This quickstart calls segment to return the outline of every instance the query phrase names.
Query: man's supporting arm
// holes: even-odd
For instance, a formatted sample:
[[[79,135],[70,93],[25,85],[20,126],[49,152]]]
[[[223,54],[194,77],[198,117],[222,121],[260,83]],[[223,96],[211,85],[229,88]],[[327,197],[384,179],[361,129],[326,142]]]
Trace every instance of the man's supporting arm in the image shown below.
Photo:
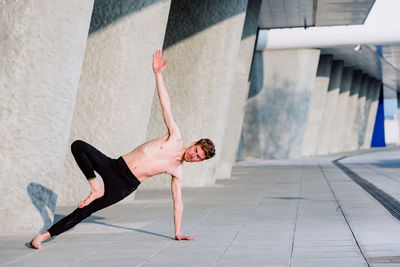
[[[171,105],[169,96],[167,91],[165,85],[162,74],[162,72],[166,65],[166,61],[164,62],[165,55],[164,51],[161,57],[161,51],[157,51],[153,56],[153,69],[155,76],[157,90],[160,102],[163,112],[163,117],[166,125],[168,129],[169,135],[176,134],[180,133],[178,128],[172,116]]]
[[[182,221],[183,209],[184,209],[183,205],[181,189],[181,182],[178,177],[172,176],[171,183],[171,188],[174,206],[174,217],[175,235],[175,239],[178,240],[195,240],[194,238],[187,236],[185,236],[181,235],[181,229]]]

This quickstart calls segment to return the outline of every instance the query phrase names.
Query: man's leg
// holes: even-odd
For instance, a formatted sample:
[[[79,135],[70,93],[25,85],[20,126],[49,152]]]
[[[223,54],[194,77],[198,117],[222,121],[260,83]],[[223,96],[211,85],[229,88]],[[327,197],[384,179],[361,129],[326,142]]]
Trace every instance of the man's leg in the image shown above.
[[[96,178],[94,171],[98,172],[102,177],[102,173],[105,172],[105,168],[107,168],[109,158],[101,152],[89,144],[81,140],[77,140],[72,143],[71,148],[72,153],[78,165],[87,179],[91,188],[91,192],[87,198],[83,201],[78,204],[78,207],[81,208],[86,206],[96,199],[101,198],[104,194],[104,189]]]
[[[109,206],[119,201],[125,197],[125,196],[118,194],[109,194],[95,200],[88,205],[82,208],[78,208],[55,224],[44,233],[36,236],[34,238],[30,243],[33,248],[41,249],[41,243],[49,238],[60,234],[70,229],[95,212],[99,210]]]

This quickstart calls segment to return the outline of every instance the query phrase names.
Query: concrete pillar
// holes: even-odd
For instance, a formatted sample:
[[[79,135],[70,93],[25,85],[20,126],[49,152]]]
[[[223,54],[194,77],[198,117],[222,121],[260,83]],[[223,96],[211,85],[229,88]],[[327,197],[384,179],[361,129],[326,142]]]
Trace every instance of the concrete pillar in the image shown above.
[[[355,123],[357,111],[358,100],[361,84],[362,73],[360,70],[356,70],[353,74],[352,82],[350,91],[348,107],[348,111],[346,115],[346,120],[344,129],[345,133],[343,139],[342,147],[342,151],[348,151],[357,149],[358,137],[358,128]]]
[[[160,1],[137,0],[123,1],[95,1],[88,40],[79,86],[77,100],[70,133],[69,145],[76,139],[87,141],[112,159],[129,152],[138,145],[145,141],[147,128],[155,84],[152,69],[152,52],[162,47],[166,28],[170,4],[170,0]],[[73,205],[85,198],[88,193],[88,187],[86,179],[76,163],[68,147],[61,189],[60,204],[67,205]],[[123,201],[132,201],[133,194]]]
[[[360,149],[364,149],[364,143],[368,121],[369,112],[372,99],[374,92],[375,82],[376,84],[376,79],[371,77],[368,81],[368,85],[365,98],[365,102],[364,109],[362,112],[364,113],[362,122],[361,123],[361,128],[359,134],[360,134],[359,141]]]
[[[63,167],[79,78],[88,31],[93,2],[74,0],[68,2],[37,0],[17,1],[7,0],[0,2],[0,54],[1,58],[0,81],[0,93],[2,100],[0,104],[1,115],[0,148],[0,215],[0,233],[19,231],[44,229],[51,224],[56,203]]]
[[[354,145],[354,149],[351,150],[359,150],[364,140],[363,138],[364,136],[364,123],[366,115],[365,112],[366,97],[369,81],[369,75],[363,73],[362,77],[360,91],[358,99],[357,107],[357,111],[354,123],[358,133],[357,132],[356,142]]]
[[[398,124],[399,134],[398,143],[400,143],[400,92],[397,92],[397,96],[398,112],[398,117],[397,115],[398,122],[399,126]]]
[[[367,120],[365,134],[364,138],[363,149],[367,149],[371,147],[371,143],[376,116],[379,100],[379,95],[381,86],[381,82],[376,80],[372,84],[370,96],[370,100],[369,109],[367,115]]]
[[[184,186],[200,186],[213,185],[215,181],[215,171],[221,153],[225,122],[237,59],[247,6],[247,0],[233,1],[228,0],[216,1],[209,0],[203,1],[188,0],[188,1],[172,0],[164,44],[164,48],[169,62],[164,72],[164,77],[171,100],[173,116],[182,133],[183,139],[186,146],[199,139],[204,137],[212,139],[216,146],[216,156],[212,159],[200,163],[184,164]],[[166,134],[167,130],[164,124],[159,101],[157,94],[154,95],[150,119],[147,132],[147,140]],[[160,175],[145,182],[141,187],[170,187],[170,176]]]
[[[321,125],[326,96],[328,91],[328,87],[329,83],[332,66],[332,55],[321,55],[319,61],[317,73],[315,80],[311,98],[310,105],[308,110],[307,121],[303,140],[301,156],[313,156],[316,154],[317,148],[318,143],[317,143],[319,131]]]
[[[346,119],[351,108],[349,105],[350,95],[350,91],[352,83],[353,71],[354,71],[352,67],[345,67],[343,70],[342,79],[340,87],[338,102],[336,108],[336,112],[332,129],[331,128],[332,132],[330,146],[330,153],[337,153],[342,151],[343,144],[344,140],[344,136],[346,131]]]
[[[243,153],[245,159],[258,158],[268,159],[273,158],[292,158],[300,156],[309,107],[320,54],[320,50],[312,49],[299,49],[295,50],[278,50],[257,52],[253,64],[249,97],[247,103],[243,129]]]
[[[246,102],[250,85],[249,76],[253,56],[258,24],[259,9],[261,4],[261,0],[249,0],[242,35],[233,81],[232,87],[224,130],[224,136],[222,142],[221,156],[220,156],[215,175],[217,179],[220,178],[230,178],[231,174],[232,165],[236,158],[240,137]]]
[[[320,155],[328,154],[330,146],[332,130],[332,126],[337,112],[336,108],[338,100],[344,65],[344,61],[334,61],[333,64],[328,88],[328,92],[326,96],[321,126],[318,137],[318,143],[317,154]]]

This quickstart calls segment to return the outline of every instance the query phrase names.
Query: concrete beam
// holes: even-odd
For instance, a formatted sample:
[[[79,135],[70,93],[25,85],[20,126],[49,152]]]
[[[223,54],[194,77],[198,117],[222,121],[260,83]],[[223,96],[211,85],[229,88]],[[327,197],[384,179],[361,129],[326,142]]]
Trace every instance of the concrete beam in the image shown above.
[[[337,110],[336,109],[337,104],[339,96],[340,87],[342,82],[342,76],[344,65],[344,61],[334,61],[333,64],[328,88],[328,92],[326,96],[321,126],[318,138],[318,142],[317,155],[324,155],[329,153],[332,131],[332,126],[334,122]]]
[[[346,120],[344,129],[345,133],[343,140],[342,147],[342,151],[347,151],[356,150],[358,145],[358,128],[356,125],[356,120],[358,101],[361,84],[362,74],[361,70],[355,70],[353,74],[352,82],[350,91],[348,107],[348,111],[346,115]]]
[[[365,133],[363,147],[361,148],[367,149],[371,147],[371,143],[376,116],[378,106],[379,102],[379,95],[382,83],[379,81],[375,80],[375,82],[373,83],[371,88],[369,109],[367,115],[367,120]]]
[[[217,179],[224,178],[230,178],[231,175],[232,165],[235,161],[238,149],[246,103],[250,84],[249,77],[253,55],[258,25],[259,8],[261,4],[261,0],[249,0],[239,49],[238,58],[236,64],[236,69],[234,75],[232,87],[224,130],[224,134],[221,152],[215,175]]]
[[[362,144],[364,140],[364,124],[366,116],[365,112],[366,98],[369,82],[370,77],[366,74],[363,74],[361,82],[360,92],[359,94],[357,106],[357,112],[355,122],[355,126],[357,129],[358,134],[357,134],[355,147],[354,151],[360,149]]]
[[[162,47],[166,28],[170,5],[170,0],[156,1],[139,0],[127,2],[119,8],[113,8],[118,1],[96,1],[91,23],[91,32],[88,39],[73,119],[70,132],[69,145],[77,138],[86,141],[113,159],[127,153],[146,140],[146,134],[155,84],[152,68],[152,53]],[[61,187],[60,204],[67,205],[74,205],[86,197],[88,187],[87,182],[68,148]],[[128,202],[133,200],[133,194],[123,201]]]
[[[332,65],[333,55],[321,55],[319,60],[317,74],[315,78],[314,87],[312,93],[310,104],[308,111],[307,120],[303,141],[301,156],[312,156],[316,155],[318,143],[318,136],[322,121],[322,117],[325,104],[325,101],[328,90]]]
[[[37,0],[17,1],[8,0],[0,2],[0,30],[2,67],[0,71],[0,93],[2,100],[0,104],[1,115],[0,146],[0,215],[0,233],[19,231],[44,229],[51,224],[54,214],[63,168],[78,84],[87,37],[93,1],[55,1]]]
[[[372,100],[374,93],[374,91],[376,80],[375,78],[370,78],[368,81],[368,85],[365,98],[365,103],[363,111],[364,114],[362,118],[363,118],[360,131],[360,139],[359,141],[360,149],[365,149],[364,143],[366,135],[368,120],[369,112]]]
[[[330,150],[329,148],[330,153],[337,153],[342,151],[343,144],[344,140],[344,136],[346,131],[346,119],[351,108],[349,105],[351,85],[352,85],[353,71],[354,71],[352,67],[345,67],[343,70],[342,79],[340,87],[338,102],[336,108],[336,112],[332,129],[332,133],[330,145]]]
[[[213,185],[215,181],[215,172],[221,153],[225,122],[240,45],[247,5],[247,0],[235,1],[234,6],[230,0],[214,1],[210,0],[202,1],[192,0],[188,1],[172,0],[164,44],[169,62],[164,72],[164,76],[171,100],[172,111],[174,118],[181,130],[184,142],[187,146],[201,138],[210,138],[216,144],[216,154],[215,158],[196,164],[184,164],[184,186],[200,186]],[[147,139],[156,138],[166,133],[158,97],[154,95],[150,119],[147,131]],[[161,175],[150,179],[143,184],[142,188],[157,187],[170,187],[170,177]]]
[[[302,49],[298,50],[281,50],[256,52],[252,68],[250,93],[247,103],[243,129],[243,154],[245,159],[258,158],[267,159],[272,158],[292,158],[300,156],[311,97],[320,54],[320,50],[310,49]]]

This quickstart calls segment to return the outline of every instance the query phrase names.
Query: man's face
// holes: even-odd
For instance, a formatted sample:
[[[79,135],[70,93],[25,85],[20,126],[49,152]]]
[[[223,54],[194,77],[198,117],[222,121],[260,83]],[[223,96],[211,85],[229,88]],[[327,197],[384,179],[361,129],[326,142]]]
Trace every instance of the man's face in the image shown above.
[[[201,161],[205,159],[205,154],[204,152],[199,145],[195,145],[195,143],[192,143],[192,145],[186,149],[184,157],[184,160],[188,162],[197,162]]]

